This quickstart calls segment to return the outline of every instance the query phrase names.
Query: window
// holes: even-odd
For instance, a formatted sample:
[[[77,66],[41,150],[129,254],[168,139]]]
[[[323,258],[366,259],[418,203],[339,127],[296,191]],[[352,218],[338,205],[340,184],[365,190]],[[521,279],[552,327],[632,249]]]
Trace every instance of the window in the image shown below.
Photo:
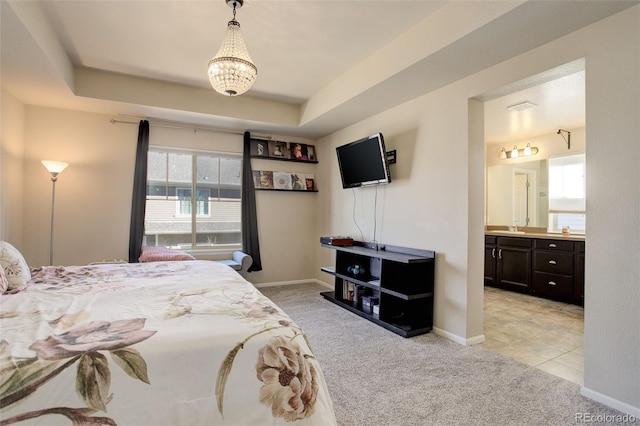
[[[586,229],[586,213],[585,176],[586,172],[585,161],[585,153],[551,157],[549,161],[549,222],[548,231],[553,232],[559,232],[563,227],[568,226],[571,232],[582,234]]]
[[[145,245],[170,247],[185,250],[212,249],[222,249],[233,250],[241,247],[241,214],[240,210],[241,190],[242,155],[236,154],[184,150],[161,147],[150,147],[148,157],[147,184],[147,195],[145,219]]]

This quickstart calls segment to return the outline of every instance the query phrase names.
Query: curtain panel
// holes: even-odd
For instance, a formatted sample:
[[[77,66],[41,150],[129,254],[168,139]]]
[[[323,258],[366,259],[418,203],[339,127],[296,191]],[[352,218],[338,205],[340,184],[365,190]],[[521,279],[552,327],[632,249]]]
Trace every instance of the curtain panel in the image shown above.
[[[253,181],[253,175],[251,163],[250,148],[250,132],[246,131],[244,135],[243,160],[242,187],[241,215],[242,221],[242,243],[243,251],[251,256],[253,260],[253,264],[248,269],[249,272],[262,270],[258,234],[255,192]]]
[[[139,126],[133,185],[129,245],[129,263],[137,263],[141,253],[144,234],[144,228],[146,197],[147,175],[147,159],[149,147],[149,122],[146,120],[141,120]]]

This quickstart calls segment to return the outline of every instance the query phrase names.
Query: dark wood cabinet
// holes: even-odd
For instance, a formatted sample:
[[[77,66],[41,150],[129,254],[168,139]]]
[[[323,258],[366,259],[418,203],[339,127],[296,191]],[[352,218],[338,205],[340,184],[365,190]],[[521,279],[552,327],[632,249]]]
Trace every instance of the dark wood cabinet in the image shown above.
[[[493,236],[485,236],[485,251],[484,274],[484,279],[486,284],[496,284],[497,280],[497,237]]]
[[[530,287],[531,273],[531,242],[527,239],[508,237],[485,236],[485,283],[499,287],[519,291],[523,291],[528,292]]]
[[[486,235],[485,240],[485,284],[516,291],[525,292],[533,295],[551,298],[577,304],[583,305],[584,297],[584,242],[546,238],[516,237],[503,237]]]
[[[433,251],[387,245],[377,250],[373,244],[354,241],[352,246],[337,246],[322,244],[322,246],[336,251],[335,267],[329,266],[320,269],[334,277],[334,291],[321,293],[324,298],[403,337],[408,337],[429,332],[433,325],[434,272],[435,255]]]
[[[585,242],[576,242],[575,245],[576,267],[575,272],[575,286],[574,293],[577,300],[581,305],[584,305],[584,286],[585,264]]]

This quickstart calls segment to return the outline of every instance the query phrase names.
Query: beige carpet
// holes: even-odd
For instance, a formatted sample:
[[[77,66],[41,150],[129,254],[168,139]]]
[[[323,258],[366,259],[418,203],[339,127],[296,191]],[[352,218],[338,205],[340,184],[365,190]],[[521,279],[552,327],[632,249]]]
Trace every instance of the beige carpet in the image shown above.
[[[303,284],[259,289],[288,313],[306,332],[322,367],[331,393],[338,422],[342,426],[371,425],[563,425],[576,424],[577,416],[586,413],[609,421],[591,424],[618,424],[615,417],[624,414],[581,396],[578,385],[480,347],[466,347],[431,333],[406,339],[396,335],[324,300],[319,294],[325,287],[315,284]]]

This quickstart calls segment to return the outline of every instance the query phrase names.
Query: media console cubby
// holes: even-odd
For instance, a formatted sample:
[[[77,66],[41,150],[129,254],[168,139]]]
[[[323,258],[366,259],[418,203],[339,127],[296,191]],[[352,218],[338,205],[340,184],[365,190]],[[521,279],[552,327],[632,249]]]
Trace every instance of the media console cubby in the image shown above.
[[[404,337],[409,337],[429,332],[433,325],[434,280],[435,251],[376,244],[354,241],[352,246],[337,246],[325,244],[320,245],[336,251],[335,267],[321,267],[322,271],[334,276],[334,291],[320,293],[325,299],[389,330]],[[378,309],[374,311],[370,310],[370,305],[362,303],[373,300],[378,301]]]

